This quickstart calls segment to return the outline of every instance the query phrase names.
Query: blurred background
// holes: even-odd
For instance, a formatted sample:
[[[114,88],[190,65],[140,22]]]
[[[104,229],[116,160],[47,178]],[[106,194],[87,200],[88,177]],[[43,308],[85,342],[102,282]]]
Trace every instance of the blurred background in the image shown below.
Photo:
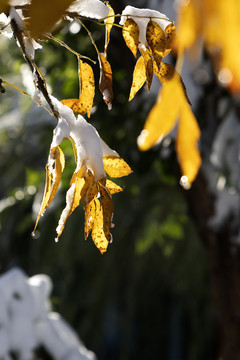
[[[128,99],[135,59],[125,44],[118,27],[112,29],[108,58],[112,66],[114,98],[113,109],[109,112],[97,89],[95,99],[96,109],[90,119],[108,145],[117,151],[133,169],[133,174],[116,181],[125,191],[113,196],[114,216],[113,242],[102,257],[90,238],[85,242],[83,230],[84,213],[80,205],[71,216],[59,241],[55,243],[55,231],[60,214],[65,205],[65,194],[75,166],[71,143],[65,140],[62,147],[66,156],[66,165],[61,186],[54,201],[40,222],[34,238],[31,235],[44,190],[45,168],[53,130],[56,124],[55,119],[25,96],[8,86],[0,98],[0,264],[1,274],[15,266],[22,268],[29,276],[41,273],[49,275],[54,285],[51,301],[54,309],[62,315],[76,331],[88,348],[95,352],[99,360],[157,359],[172,360],[212,360],[220,358],[222,340],[228,337],[224,331],[234,317],[238,329],[239,271],[239,171],[240,99],[231,95],[215,78],[211,62],[204,50],[199,61],[193,65],[188,62],[181,73],[202,132],[200,148],[204,161],[198,177],[190,190],[183,190],[179,184],[180,172],[174,147],[174,132],[159,145],[144,154],[138,150],[136,140],[142,129],[147,116],[156,99],[160,84],[155,81],[150,95],[144,90],[129,104]],[[52,90],[52,94],[59,99],[74,98],[78,96],[77,58],[57,44],[50,41],[43,44],[43,51],[36,51],[36,62]],[[31,93],[31,75],[15,41],[0,37],[0,61],[1,77]],[[60,29],[56,36],[78,52],[96,60],[96,53],[86,32],[75,22]],[[162,12],[172,19],[176,18],[174,1],[115,1],[109,1],[116,13],[121,13],[126,5],[152,8]],[[85,21],[101,51],[104,45],[104,28],[100,25]],[[173,53],[166,61],[174,64],[176,60]],[[96,64],[94,70],[97,80],[100,73]]]

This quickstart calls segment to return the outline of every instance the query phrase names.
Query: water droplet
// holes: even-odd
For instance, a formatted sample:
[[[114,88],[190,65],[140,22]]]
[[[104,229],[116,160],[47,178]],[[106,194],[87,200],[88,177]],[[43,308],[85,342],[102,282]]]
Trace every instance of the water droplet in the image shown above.
[[[185,190],[189,190],[191,188],[191,184],[189,183],[188,178],[186,175],[183,175],[180,180],[180,184]]]
[[[59,240],[59,238],[57,236],[55,239],[56,244]]]

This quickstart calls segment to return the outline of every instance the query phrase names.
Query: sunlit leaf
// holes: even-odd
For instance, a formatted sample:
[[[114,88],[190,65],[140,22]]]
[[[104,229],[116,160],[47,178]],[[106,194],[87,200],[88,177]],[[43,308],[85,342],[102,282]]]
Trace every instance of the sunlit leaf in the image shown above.
[[[154,73],[156,74],[162,84],[165,84],[171,80],[176,72],[175,68],[171,65],[163,62],[161,62],[161,68],[159,69],[155,61],[154,60],[153,65]]]
[[[104,55],[100,53],[98,53],[99,63],[100,69],[100,73],[99,88],[103,96],[103,99],[108,106],[108,109],[111,110],[112,108],[113,93],[112,86],[112,72],[111,67],[109,63]]]
[[[94,76],[93,71],[91,66],[85,62],[84,62],[79,59],[79,70],[80,92],[80,96],[79,101],[80,105],[84,111],[82,111],[87,113],[88,117],[90,117],[90,112],[93,105],[93,101],[95,93],[95,89]]]
[[[43,213],[50,204],[55,196],[59,186],[62,174],[65,164],[65,160],[64,155],[59,146],[52,148],[50,151],[48,162],[46,168],[46,178],[45,187],[42,204],[38,215],[34,230],[34,232],[38,224],[40,218]]]
[[[111,6],[107,3],[107,6],[111,9],[109,10],[108,19],[106,20],[105,27],[105,43],[104,54],[106,58],[107,56],[107,50],[110,39],[110,33],[115,20],[115,15],[114,11]]]
[[[103,211],[103,230],[108,241],[111,242],[112,238],[111,232],[111,228],[113,213],[113,207],[111,194],[110,194],[105,186],[104,186],[99,182],[100,197]]]
[[[90,117],[91,107],[92,109],[93,104],[93,100],[95,93],[94,75],[91,66],[84,62],[82,62],[79,58],[79,71],[80,93],[80,98],[78,99],[67,99],[61,100],[61,103],[67,106],[73,110],[73,112],[81,114],[87,113],[88,117]]]
[[[121,158],[112,156],[105,156],[104,158],[103,156],[104,169],[107,174],[111,177],[115,177],[113,178],[125,176],[129,175],[132,171],[128,164]]]
[[[141,49],[140,49],[142,56],[144,60],[145,68],[146,72],[147,84],[147,89],[149,92],[152,83],[153,73],[153,61],[151,56],[148,51]]]
[[[172,49],[174,45],[176,38],[176,28],[174,24],[170,23],[165,29],[166,37],[166,48],[164,52],[164,57],[168,55]]]
[[[178,79],[174,77],[174,78],[165,85],[160,92],[158,96],[157,102],[151,110],[148,116],[145,124],[144,129],[138,138],[138,145],[140,149],[144,151],[149,149],[164,138],[174,127],[176,123],[177,117],[179,115],[180,107],[178,89]]]
[[[64,13],[65,11],[70,5],[74,0],[60,0],[56,1],[42,0],[32,0],[30,5],[29,14],[30,18],[29,23],[30,30],[33,38],[37,38],[45,32],[47,32],[51,30]]]
[[[147,150],[162,140],[174,127],[178,121],[176,148],[185,183],[191,184],[197,174],[201,162],[201,158],[197,146],[197,142],[200,136],[200,131],[196,120],[188,103],[180,77],[177,73],[174,77],[163,86],[156,103],[150,112],[143,130],[138,139],[138,145],[141,150]]]
[[[8,0],[0,0],[0,14],[2,12],[7,8],[8,4]]]
[[[106,187],[111,195],[112,194],[113,194],[123,191],[123,188],[122,188],[110,180],[108,178],[106,182]]]
[[[95,203],[95,199],[94,199],[89,202],[90,203],[85,204],[84,208],[85,212],[85,219],[84,230],[84,234],[85,240],[86,240],[89,234],[92,229],[93,224],[95,219],[96,213]]]
[[[135,57],[136,57],[138,48],[139,38],[139,29],[137,24],[133,19],[129,18],[124,22],[122,30],[122,34],[126,44],[128,47],[132,52]]]
[[[56,228],[57,233],[57,237],[56,241],[60,237],[64,229],[66,222],[68,218],[80,203],[83,198],[85,195],[87,189],[87,185],[84,178],[79,177],[75,177],[75,183],[74,181],[67,192],[66,197],[66,205],[61,214],[58,225],[57,230]]]
[[[147,78],[146,76],[146,72],[145,63],[143,58],[142,56],[137,60],[133,73],[133,77],[132,84],[129,97],[129,101],[131,101],[135,96],[137,92],[141,89],[145,82]]]
[[[154,21],[150,20],[147,25],[146,38],[153,55],[154,58],[158,66],[159,67],[165,52],[166,46],[166,37],[164,32],[160,25]]]
[[[107,238],[103,229],[104,227],[104,223],[103,208],[99,200],[98,199],[94,199],[95,205],[95,218],[92,227],[92,233],[91,235],[94,242],[97,247],[102,254],[106,252],[109,242]]]
[[[201,164],[201,157],[197,147],[197,143],[199,139],[200,135],[200,130],[197,122],[188,104],[183,103],[181,107],[181,112],[176,141],[176,149],[182,173],[185,178],[185,183],[191,184],[195,178],[198,172],[199,168]]]
[[[178,13],[177,28],[177,35],[176,44],[179,54],[183,52],[188,48],[192,46],[195,42],[199,31],[200,22],[201,20],[200,15],[196,8],[193,0],[188,1],[184,1],[180,2]],[[208,1],[209,3],[213,3],[212,1]]]

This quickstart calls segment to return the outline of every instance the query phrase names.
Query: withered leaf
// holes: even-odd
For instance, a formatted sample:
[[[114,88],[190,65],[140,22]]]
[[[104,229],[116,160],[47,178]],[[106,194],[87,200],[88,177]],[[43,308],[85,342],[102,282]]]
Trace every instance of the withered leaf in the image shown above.
[[[154,21],[150,20],[147,26],[146,37],[147,41],[152,52],[154,58],[159,68],[163,57],[164,57],[164,53],[166,48],[166,37],[164,32],[160,25]]]
[[[110,65],[106,58],[103,54],[99,53],[98,54],[99,63],[100,69],[100,73],[99,88],[103,96],[103,99],[108,106],[108,109],[111,110],[112,108],[113,93],[112,86],[112,70]]]

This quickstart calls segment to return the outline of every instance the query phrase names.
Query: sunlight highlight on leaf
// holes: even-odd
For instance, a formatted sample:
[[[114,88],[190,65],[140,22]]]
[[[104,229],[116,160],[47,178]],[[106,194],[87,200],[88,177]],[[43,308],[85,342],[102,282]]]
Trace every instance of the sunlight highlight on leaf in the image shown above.
[[[104,223],[103,208],[99,200],[98,199],[94,199],[95,205],[95,219],[92,226],[92,238],[95,244],[102,254],[106,252],[109,242],[106,236],[103,227],[104,229]]]
[[[132,171],[128,164],[121,158],[120,157],[108,156],[104,156],[103,159],[104,169],[107,174],[111,177],[115,178],[129,175]]]
[[[150,112],[145,124],[144,129],[138,138],[138,145],[140,149],[144,151],[147,150],[162,140],[175,126],[178,119],[178,130],[177,135],[176,148],[183,176],[187,179],[187,183],[191,184],[195,178],[199,169],[201,162],[201,158],[197,146],[200,135],[198,124],[190,108],[180,76],[177,73],[173,78],[164,85],[163,85],[162,90],[159,94],[157,102]]]
[[[109,11],[108,18],[105,23],[105,41],[104,54],[107,59],[107,49],[109,44],[110,38],[110,33],[115,20],[114,14],[115,15],[114,11],[111,6],[107,3],[107,7],[108,6],[110,10]]]
[[[44,194],[43,199],[39,213],[36,222],[33,233],[34,233],[38,224],[40,218],[43,213],[50,204],[55,196],[58,189],[60,183],[61,177],[65,164],[65,160],[64,155],[59,146],[52,148],[50,151],[48,162],[46,168],[46,178]]]
[[[141,55],[137,61],[135,66],[133,74],[133,78],[131,87],[130,91],[129,100],[127,101],[131,101],[134,98],[136,94],[142,87],[146,81],[147,77],[146,76],[146,72],[145,63],[143,58]]]
[[[106,187],[111,195],[119,192],[123,191],[123,188],[122,188],[110,180],[108,178],[106,182]]]
[[[122,34],[126,44],[136,58],[138,48],[139,40],[139,29],[137,24],[133,19],[129,18],[124,22],[122,30]]]

